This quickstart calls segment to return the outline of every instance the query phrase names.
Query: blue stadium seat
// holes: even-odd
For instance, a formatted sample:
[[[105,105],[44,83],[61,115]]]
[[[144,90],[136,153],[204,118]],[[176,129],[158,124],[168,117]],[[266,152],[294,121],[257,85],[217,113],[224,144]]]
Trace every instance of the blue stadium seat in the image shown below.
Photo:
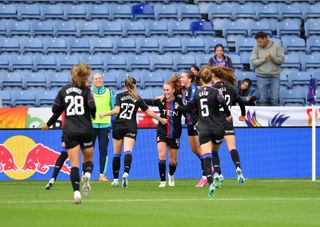
[[[213,56],[211,55],[197,55],[196,58],[197,65],[198,67],[202,67],[206,65],[208,65],[209,59]]]
[[[21,49],[19,39],[11,38],[0,38],[0,50],[2,53],[5,52],[11,52],[20,53],[21,51]]]
[[[10,89],[16,88],[23,89],[24,87],[23,79],[20,73],[7,73],[0,76],[3,76],[2,81],[2,88],[6,90],[8,89],[12,90]]]
[[[64,7],[65,17],[66,20],[75,19],[88,19],[88,16],[87,11],[85,6],[81,5],[68,5]]]
[[[247,31],[243,23],[241,23],[236,21],[234,22],[228,22],[224,23],[223,27],[223,34],[226,38],[229,35],[240,35],[244,37],[246,36]]]
[[[23,21],[21,22],[10,22],[8,25],[8,35],[10,36],[17,35],[26,36],[30,36],[32,35],[30,27],[30,23],[28,22]]]
[[[248,24],[248,35],[249,37],[253,37],[256,33],[263,31],[264,32],[268,35],[271,36],[272,34],[272,30],[273,30],[269,23],[264,21],[254,21]]]
[[[4,69],[9,70],[10,68],[9,60],[9,56],[4,55],[0,55],[0,65],[1,69]]]
[[[150,61],[152,68],[152,70],[159,69],[174,69],[174,63],[172,58],[171,55],[153,55],[150,57]]]
[[[114,44],[116,48],[116,53],[123,52],[136,52],[136,44],[134,39],[128,38],[125,38],[121,39],[114,39]]]
[[[235,43],[236,45],[236,51],[237,53],[246,52],[251,52],[253,48],[256,44],[256,40],[253,38],[241,38],[237,39]]]
[[[179,70],[184,69],[188,69],[191,65],[196,64],[196,60],[194,56],[192,55],[175,55],[173,56],[174,66],[176,70]]]
[[[201,35],[210,35],[214,36],[214,32],[212,23],[207,21],[195,21],[191,23],[191,29],[194,36]]]
[[[145,89],[143,90],[137,89],[137,94],[141,97],[145,99],[151,99],[155,97],[155,93],[153,88],[148,88],[150,89]]]
[[[0,26],[0,36],[8,37],[9,36],[8,31],[8,25],[10,24],[6,23],[2,23],[2,26]]]
[[[35,71],[43,69],[49,69],[58,70],[58,67],[55,56],[51,55],[38,55],[33,57],[33,60]]]
[[[159,35],[167,35],[168,37],[169,31],[168,23],[165,21],[151,21],[146,24],[146,28],[148,36]]]
[[[111,6],[110,12],[112,20],[119,19],[133,19],[133,16],[131,12],[131,7],[128,5],[115,5]]]
[[[63,6],[59,5],[42,5],[41,10],[41,14],[42,20],[53,19],[58,19],[62,20],[66,18],[65,17]]]
[[[239,55],[235,54],[229,54],[228,56],[230,57],[232,61],[233,67],[235,70],[240,69],[238,70],[243,70],[243,66]]]
[[[244,19],[246,19],[255,20],[257,15],[256,16],[256,11],[254,6],[252,5],[236,5],[233,7],[234,15],[235,20]]]
[[[156,72],[152,73],[148,72],[143,72],[141,76],[142,76],[142,83],[144,84],[144,88],[151,87],[162,87],[164,80],[162,72]]]
[[[312,37],[308,39],[307,40],[307,49],[308,53],[320,53],[320,37]]]
[[[286,5],[279,7],[279,12],[282,19],[282,20],[286,19],[290,19],[295,18],[302,19],[303,17],[302,11],[301,11],[300,7],[291,5]]]
[[[30,75],[29,71],[27,74],[26,72],[23,76],[25,87],[27,89],[33,88],[31,89],[38,88],[42,88],[46,89],[47,87],[47,80],[46,76],[42,73],[31,73]],[[41,93],[40,97],[42,95]]]
[[[59,88],[66,85],[70,82],[71,78],[70,73],[69,71],[63,71],[65,72],[56,73],[50,72],[46,73],[47,77],[48,85],[50,89]]]
[[[12,92],[12,99],[15,107],[19,106],[23,106],[36,107],[36,92],[38,91],[21,91],[19,92]]]
[[[278,8],[280,7],[276,4],[271,4],[273,3],[266,5],[265,5],[261,7],[256,7],[257,16],[260,22],[264,22],[268,23],[272,30],[276,30],[278,21],[281,19]]]
[[[319,30],[320,24],[320,20],[315,20],[317,21],[307,21],[305,24],[305,34],[307,38],[310,38],[312,36],[320,36],[320,28]]]
[[[98,55],[83,55],[85,56],[80,56],[80,61],[81,63],[85,63],[89,65],[90,65],[91,69],[105,70],[104,69],[104,60],[102,56]]]
[[[222,44],[224,46],[225,50],[225,52],[228,52],[228,48],[227,41],[223,38],[208,37],[204,38],[204,39],[206,46],[206,53],[208,54],[212,52],[213,54],[214,48],[217,44]]]
[[[91,54],[94,54],[98,52],[106,52],[115,53],[115,49],[113,45],[112,39],[106,38],[92,38],[94,39],[90,39],[90,44]]]
[[[136,40],[137,52],[139,55],[142,52],[160,52],[160,48],[159,41],[157,38],[139,38]]]
[[[277,35],[280,36],[288,35],[289,36],[295,36],[300,37],[300,24],[295,21],[289,21],[287,22],[279,22],[277,26]]]
[[[289,72],[288,75],[288,79],[289,83],[292,87],[297,85],[304,86],[302,85],[308,86],[310,82],[311,76],[312,75],[308,72]]]
[[[166,19],[174,19],[178,20],[178,11],[176,6],[174,5],[156,5],[154,9],[155,13],[155,17],[157,21],[158,20],[165,18]]]
[[[53,90],[54,91],[44,91],[41,95],[37,95],[36,99],[37,101],[37,106],[42,107],[48,107],[52,106],[53,103],[57,95],[57,91]]]
[[[3,107],[13,107],[14,105],[12,101],[12,97],[10,92],[6,91],[1,91],[0,89],[0,97],[2,104]]]
[[[312,72],[312,78],[316,78],[317,80],[318,86],[320,86],[320,71],[316,71]]]
[[[131,70],[140,69],[146,69],[150,70],[151,69],[150,65],[150,61],[149,56],[141,55],[136,55],[132,56],[128,56],[127,60],[129,69],[131,72]]]
[[[185,22],[183,21],[181,22],[169,22],[169,36],[171,37],[177,35],[192,35],[192,31],[189,22]]]
[[[126,76],[122,77],[119,79],[121,79],[121,83],[122,87],[124,87],[124,83],[127,75],[128,76],[132,76],[131,77],[135,78],[136,82],[138,88],[143,88],[143,86],[141,78],[141,73],[140,71],[136,72],[138,71],[132,71],[134,72],[127,73]]]
[[[96,36],[100,36],[101,34],[101,30],[99,24],[100,23],[92,22],[79,22],[78,21],[77,26],[78,37],[81,37],[85,35]]]
[[[147,31],[143,22],[128,22],[130,23],[124,22],[123,27],[124,32],[124,36],[133,35],[140,35],[147,36]]]
[[[160,39],[160,50],[162,54],[166,52],[180,52],[182,53],[183,51],[181,39],[177,38],[164,38]]]
[[[292,71],[300,71],[301,65],[300,66],[300,61],[298,56],[293,54],[289,54],[291,55],[285,55],[284,63],[281,66],[281,67],[283,70]]]
[[[59,70],[59,71],[64,70],[69,70],[75,65],[80,63],[80,60],[78,56],[76,55],[66,55],[68,56],[62,55],[64,56],[57,56],[56,59]]]
[[[67,21],[68,22],[57,22],[55,25],[55,36],[77,36],[77,27],[75,23]]]
[[[280,86],[284,86],[283,87],[289,88],[290,86],[288,78],[288,73],[286,72],[281,72],[280,75]]]
[[[110,8],[106,5],[87,5],[87,15],[89,20],[96,19],[103,19],[107,20],[111,19],[110,12]]]
[[[320,19],[320,14],[319,16],[320,9],[320,5],[316,5],[316,4],[314,5],[309,5],[305,12],[304,18],[306,19],[304,20],[313,19]]]
[[[44,48],[45,54],[51,53],[55,52],[54,53],[60,52],[61,53],[68,53],[69,51],[66,40],[65,39],[61,39],[53,38],[55,39],[49,38],[45,38],[47,39],[43,39]]]
[[[206,43],[205,43],[203,38],[184,38],[182,39],[183,53],[186,54],[189,52],[200,52],[207,53]]]
[[[54,23],[53,23],[50,21],[44,21],[38,22],[39,21],[31,23],[31,30],[32,36],[52,36],[52,38],[55,34],[55,28]]]
[[[200,20],[201,18],[200,10],[198,6],[194,5],[182,5],[178,7],[178,16],[179,20],[189,19],[193,19]]]
[[[69,4],[67,3],[71,4],[75,4],[76,2],[76,0],[53,0],[55,4]]]
[[[106,22],[100,23],[101,31],[101,36],[104,37],[110,35],[115,35],[122,36],[123,34],[123,27],[121,22],[113,21],[115,22]]]
[[[105,67],[108,69],[106,70],[115,69],[123,69],[128,70],[128,66],[126,56],[120,55],[114,55],[110,56],[106,56],[104,57]]]
[[[220,19],[224,19],[233,20],[234,16],[232,7],[228,4],[225,4],[221,5],[210,5],[208,9],[208,18],[211,22],[211,20]]]
[[[19,69],[28,70],[32,70],[34,69],[33,64],[32,58],[31,56],[23,55],[11,55],[9,59],[10,69],[11,71]]]
[[[18,15],[17,14],[17,10],[16,5],[12,4],[10,5],[1,5],[0,8],[0,18],[11,19],[17,19]]]
[[[155,17],[154,6],[146,4],[140,4],[136,5],[133,5],[131,9],[132,11],[133,16],[135,19],[142,18],[150,18],[154,19]]]
[[[304,71],[319,70],[320,68],[320,55],[318,54],[314,54],[316,55],[307,55],[301,56],[301,60],[302,70]]]
[[[21,42],[21,50],[23,54],[28,53],[44,53],[44,46],[42,40],[43,39],[33,38],[29,38],[27,39],[22,39]]]
[[[72,38],[74,39],[69,39],[67,43],[68,45],[69,53],[80,52],[90,53],[91,52],[90,43],[88,39],[78,39]]]
[[[32,19],[41,19],[42,16],[41,15],[40,7],[37,5],[19,5],[18,8],[18,18],[19,20]]]
[[[236,75],[238,80],[242,80],[247,78],[251,80],[253,83],[254,85],[256,82],[256,76],[254,72],[246,71],[241,72],[241,70],[238,74],[237,72]]]
[[[293,38],[288,37],[284,37],[283,39],[282,37],[282,43],[286,54],[291,53],[300,53],[305,54],[306,52],[306,44],[304,40],[305,39],[293,37]]]
[[[119,80],[119,78],[121,78],[125,76],[125,72],[121,71],[113,71],[105,73],[104,74],[104,84],[106,87],[111,88],[121,89],[121,85],[122,86]]]
[[[288,105],[292,106],[293,105],[304,106],[306,103],[306,95],[307,91],[306,87],[295,87],[295,88],[291,90],[285,89],[287,88],[280,87],[280,99],[281,105]]]

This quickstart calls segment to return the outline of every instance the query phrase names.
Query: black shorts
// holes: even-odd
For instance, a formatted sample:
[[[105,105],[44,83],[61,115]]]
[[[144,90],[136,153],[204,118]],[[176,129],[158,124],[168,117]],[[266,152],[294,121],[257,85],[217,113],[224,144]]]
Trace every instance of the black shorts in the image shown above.
[[[88,148],[93,146],[93,134],[91,133],[87,133],[85,134],[78,134],[70,135],[64,134],[64,137],[65,149],[70,149],[75,147],[79,145],[80,145],[81,149]]]
[[[210,130],[199,130],[199,141],[200,145],[204,144],[211,141],[215,144],[221,144],[224,136],[223,131],[219,132],[217,132]]]
[[[224,124],[225,133],[224,135],[226,136],[231,135],[235,135],[234,124],[233,126],[233,121],[225,121]]]
[[[188,136],[197,136],[198,135],[198,131],[196,130],[196,126],[194,125],[189,125],[187,126]]]
[[[157,143],[162,142],[166,143],[168,147],[172,148],[173,149],[179,149],[180,145],[180,139],[172,138],[168,138],[164,136],[160,135],[157,135]]]
[[[120,127],[114,127],[112,131],[112,135],[113,139],[119,140],[123,140],[125,138],[123,137],[131,138],[135,140],[136,140],[137,134],[137,129],[133,129]]]

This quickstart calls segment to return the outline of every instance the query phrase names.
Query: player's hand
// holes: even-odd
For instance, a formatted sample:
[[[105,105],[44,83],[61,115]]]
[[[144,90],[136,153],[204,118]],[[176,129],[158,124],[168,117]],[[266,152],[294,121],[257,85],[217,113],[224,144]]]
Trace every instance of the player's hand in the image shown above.
[[[166,125],[167,123],[167,119],[163,118],[161,118],[160,121],[161,124]]]
[[[252,96],[247,96],[246,99],[246,101],[250,102],[249,101],[251,100]]]
[[[176,102],[174,108],[176,111],[178,109],[180,105],[178,105],[180,104]]]
[[[232,119],[232,115],[229,116],[228,117],[227,115],[226,120],[230,122]]]
[[[243,115],[239,116],[238,120],[239,118],[239,121],[245,121],[245,116],[241,116]]]
[[[157,96],[153,99],[155,100],[158,100],[163,101],[164,97],[163,95],[159,96]]]
[[[102,120],[105,115],[102,113],[100,113],[99,116],[100,120],[101,118]]]
[[[43,129],[41,130],[47,131],[49,128],[47,124],[46,124],[40,128]]]

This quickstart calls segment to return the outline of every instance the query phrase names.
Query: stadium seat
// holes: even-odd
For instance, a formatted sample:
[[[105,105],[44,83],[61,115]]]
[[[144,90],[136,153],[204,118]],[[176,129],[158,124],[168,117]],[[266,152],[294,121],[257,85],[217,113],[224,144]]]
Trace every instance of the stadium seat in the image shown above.
[[[251,80],[254,85],[256,82],[256,78],[257,78],[254,72],[247,71],[243,71],[243,72],[236,73],[237,78],[238,80],[242,80],[247,78]]]
[[[284,37],[283,39],[282,37],[282,43],[286,54],[293,53],[298,54],[296,53],[305,54],[306,52],[306,44],[304,40],[305,39],[293,37],[292,38],[288,37]]]
[[[44,47],[43,43],[41,39],[33,38],[32,39],[28,38],[29,39],[22,39],[21,42],[21,50],[23,54],[28,53],[44,53]]]
[[[129,35],[140,35],[147,36],[147,31],[143,22],[131,22],[127,23],[125,21],[123,25],[124,35],[125,37]]]
[[[320,53],[320,37],[312,37],[308,39],[307,40],[307,52],[311,54],[316,53]]]
[[[307,89],[304,87],[297,87],[291,90],[289,90],[285,88],[280,87],[280,99],[281,105],[293,105],[304,106],[306,103],[306,97]]]
[[[13,107],[14,105],[12,101],[12,97],[10,92],[6,91],[1,91],[0,89],[0,96],[1,102],[3,107]]]
[[[320,55],[318,54],[316,55],[305,55],[301,56],[301,60],[302,70],[304,71],[319,70],[320,68]]]
[[[6,90],[16,88],[23,89],[24,87],[23,79],[20,73],[5,73],[7,74],[2,74],[0,75],[4,78],[0,78],[2,79],[2,88]]]
[[[190,22],[187,22],[184,21],[180,22],[169,22],[169,31],[170,37],[177,35],[187,35],[191,36],[192,35],[192,31],[190,26]]]
[[[136,84],[136,86],[139,88],[143,88],[143,85],[141,79],[141,73],[140,71],[136,72],[138,71],[135,71],[128,73],[123,77],[120,78],[122,87],[124,87],[125,83],[126,77],[129,76],[133,77],[136,81],[137,86]]]
[[[178,7],[178,18],[179,20],[190,19],[200,20],[201,18],[201,16],[200,11],[198,6],[194,5],[182,5]]]
[[[20,69],[27,70],[32,70],[34,69],[33,64],[32,58],[31,56],[23,55],[12,55],[14,56],[10,56],[9,60],[10,68],[11,71]]]
[[[80,63],[80,60],[78,56],[76,55],[69,55],[67,56],[57,56],[56,59],[59,71],[64,70],[69,70],[75,65]]]
[[[8,25],[10,24],[6,23],[2,23],[2,26],[0,26],[0,36],[7,37],[9,36],[8,31]]]
[[[55,36],[77,36],[77,27],[75,23],[67,21],[68,22],[57,22],[55,25]]]
[[[145,89],[143,90],[137,89],[137,94],[144,99],[153,99],[155,97],[155,93],[153,88],[148,88],[150,89]]]
[[[85,63],[89,65],[90,65],[91,69],[105,70],[104,69],[104,60],[102,56],[98,55],[83,55],[85,56],[80,56],[80,61],[81,63]]]
[[[43,69],[49,69],[58,70],[58,67],[55,56],[51,55],[36,55],[38,56],[33,56],[33,60],[35,72],[36,71]]]
[[[116,53],[123,52],[136,52],[136,43],[134,39],[128,38],[124,38],[120,39],[114,39],[114,41],[115,49]]]
[[[211,55],[197,55],[196,58],[197,65],[198,67],[202,67],[206,65],[208,65],[209,59],[213,56]]]
[[[0,18],[3,19],[17,19],[18,15],[17,14],[17,10],[16,5],[12,4],[10,5],[1,5],[0,8]]]
[[[39,6],[37,5],[19,5],[18,8],[17,13],[18,11],[18,18],[19,20],[32,19],[41,19],[41,11]]]
[[[174,5],[157,5],[154,7],[155,15],[156,20],[159,20],[164,18],[167,19],[174,19],[178,20],[178,11],[176,6]]]
[[[115,53],[115,52],[113,44],[112,39],[108,38],[94,38],[90,39],[90,50],[91,54],[94,54],[100,52],[106,52]]]
[[[292,87],[295,86],[299,85],[302,86],[308,86],[310,82],[311,76],[312,75],[308,72],[289,72],[288,75],[288,79],[289,83]]]
[[[56,73],[50,72],[46,73],[47,77],[48,85],[50,89],[60,88],[60,87],[64,86],[69,83],[71,78],[70,73],[69,71],[63,71],[65,72]]]
[[[232,61],[233,67],[235,70],[240,69],[238,70],[243,70],[243,66],[239,55],[235,54],[229,54],[228,56],[230,57]]]
[[[101,30],[99,24],[95,22],[78,22],[77,25],[77,32],[78,37],[81,37],[85,35],[96,36],[100,36],[101,34]]]
[[[169,31],[168,23],[165,21],[151,21],[146,24],[147,35],[149,36],[160,35],[167,35],[168,37]]]
[[[42,88],[46,89],[47,87],[47,80],[46,76],[41,73],[31,73],[30,75],[29,71],[27,74],[26,72],[23,76],[25,87],[27,89],[33,88],[31,89],[38,88]],[[42,95],[41,93],[40,97]]]
[[[146,69],[150,70],[150,63],[149,56],[141,55],[137,55],[133,56],[128,56],[127,60],[129,69],[131,72],[131,70],[140,69]]]
[[[234,17],[233,12],[232,6],[231,6],[227,4],[222,4],[224,5],[210,5],[208,8],[208,19],[211,21],[217,19],[224,19],[233,20]]]
[[[183,50],[182,45],[181,39],[177,38],[163,38],[161,39],[160,40],[160,50],[162,54],[166,52],[181,52],[181,54]]]
[[[137,52],[139,54],[143,52],[155,52],[159,53],[160,51],[160,47],[159,42],[157,38],[139,38],[136,40]]]
[[[153,87],[162,87],[163,83],[164,83],[164,79],[161,71],[160,73],[156,72],[152,73],[148,72],[143,72],[141,76],[142,76],[142,81],[144,85],[144,88]]]
[[[159,69],[174,69],[174,63],[172,58],[171,55],[153,55],[150,57],[150,61],[152,69],[152,70]]]
[[[195,21],[191,23],[191,29],[194,36],[201,35],[210,35],[214,36],[214,32],[212,23],[207,21]]]
[[[207,54],[215,52],[214,51],[214,49],[217,44],[222,44],[224,46],[226,54],[228,52],[228,48],[227,41],[223,38],[207,37],[203,39],[205,40],[204,41],[206,45],[206,52]]]
[[[87,5],[87,16],[89,20],[98,19],[103,19],[107,20],[111,19],[110,12],[110,10],[108,6],[106,5]]]
[[[237,53],[246,52],[251,52],[253,48],[256,44],[256,40],[253,38],[241,38],[237,39],[235,43],[236,45],[236,51]]]
[[[247,33],[247,31],[243,23],[241,23],[236,21],[234,22],[228,22],[224,23],[223,27],[223,36],[227,37],[229,35],[239,35],[245,37]]]
[[[119,19],[133,19],[133,16],[131,12],[131,7],[128,5],[113,5],[112,7],[111,5],[110,12],[112,20]]]
[[[200,52],[207,53],[206,43],[205,43],[203,38],[184,38],[183,37],[182,42],[183,53],[186,54],[189,52]]]
[[[35,107],[36,105],[36,92],[38,91],[20,91],[18,92],[12,92],[12,97],[13,103],[15,107],[20,106],[24,106]]]
[[[289,36],[295,36],[300,37],[300,24],[294,21],[289,21],[287,22],[279,22],[277,26],[277,35],[280,36],[288,35]]]
[[[173,56],[174,66],[176,70],[179,70],[184,69],[184,70],[189,68],[191,65],[196,64],[196,60],[194,56],[192,55],[175,55]]]
[[[132,8],[132,12],[134,19],[143,18],[150,18],[154,19],[155,17],[154,6],[145,4],[139,4],[137,5],[133,5]]]
[[[243,5],[236,5],[233,7],[234,15],[234,19],[237,20],[242,19],[246,19],[255,20],[257,15],[256,16],[256,11],[253,5],[250,5],[247,4]]]
[[[0,38],[0,50],[2,53],[7,52],[21,53],[21,49],[19,39],[11,38]]]
[[[38,22],[33,22],[31,25],[31,30],[32,36],[55,36],[55,28],[54,23],[48,21],[42,21],[40,22],[36,21]]]
[[[60,5],[42,5],[41,10],[41,18],[42,20],[53,19],[57,19],[61,20],[65,19],[65,16],[63,7]]]
[[[262,7],[256,7],[257,15],[258,19],[261,20],[265,19],[270,20],[276,20],[280,19],[280,16],[278,8],[280,8],[275,4],[267,4],[269,5],[265,5]]]
[[[264,32],[268,35],[271,36],[272,34],[272,30],[273,30],[269,23],[264,21],[254,21],[248,24],[248,36],[250,37],[254,37],[256,33],[260,32]]]
[[[4,55],[0,55],[0,65],[1,69],[4,69],[9,70],[10,68],[9,60],[9,56]]]
[[[32,35],[30,27],[30,23],[28,22],[23,21],[21,22],[11,22],[9,23],[7,29],[8,27],[8,35],[11,36],[17,35],[26,36],[30,36]]]
[[[121,71],[113,71],[105,73],[104,74],[104,84],[106,87],[111,88],[121,89],[121,85],[122,86],[119,80],[119,78],[121,78],[125,76],[125,72]]]
[[[82,5],[66,5],[64,8],[65,15],[65,19],[67,20],[74,19],[88,19],[86,7]]]
[[[87,39],[81,39],[71,38],[73,39],[68,39],[67,43],[68,47],[69,53],[81,52],[90,53],[91,50],[89,40]]]
[[[280,75],[280,86],[287,87],[285,88],[290,88],[290,86],[288,78],[288,73],[286,72],[281,72]]]
[[[308,19],[320,19],[320,14],[319,16],[320,9],[320,5],[316,5],[316,4],[314,5],[309,5],[306,10],[305,13],[304,18],[307,22]]]
[[[69,51],[66,40],[65,39],[61,39],[55,38],[54,39],[50,38],[45,38],[47,39],[43,39],[44,48],[45,54],[52,53],[68,53]]]
[[[114,55],[110,56],[106,56],[104,57],[105,67],[108,69],[106,70],[115,69],[123,69],[128,70],[128,66],[126,56],[118,55]]]
[[[310,74],[312,74],[312,78],[316,78],[317,80],[318,86],[320,86],[320,71],[314,71]]]
[[[320,20],[316,20],[318,21],[307,21],[305,24],[305,34],[307,38],[310,38],[312,36],[320,36],[320,30],[318,29],[320,26]]]
[[[292,71],[300,71],[301,65],[300,66],[300,61],[298,56],[294,54],[288,54],[290,55],[285,55],[284,63],[281,66],[281,67],[283,70]]]
[[[37,95],[36,99],[37,101],[37,105],[40,107],[51,107],[57,95],[57,91],[53,90],[54,91],[44,91],[41,95]]]
[[[123,28],[122,23],[114,21],[112,22],[106,22],[100,23],[101,31],[101,36],[104,37],[110,35],[114,35],[123,36]]]
[[[295,18],[302,19],[303,17],[302,11],[301,11],[300,7],[291,5],[284,5],[280,7],[279,8],[279,12],[282,20],[287,19],[291,19]]]

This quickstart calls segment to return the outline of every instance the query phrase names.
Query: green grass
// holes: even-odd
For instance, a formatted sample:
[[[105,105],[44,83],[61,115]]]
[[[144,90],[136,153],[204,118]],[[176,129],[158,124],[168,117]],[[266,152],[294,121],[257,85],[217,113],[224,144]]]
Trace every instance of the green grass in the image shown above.
[[[110,184],[92,183],[93,190],[88,198],[83,198],[81,205],[73,205],[73,194],[70,182],[64,181],[57,182],[51,191],[45,191],[44,187],[47,182],[41,181],[0,181],[0,222],[2,227],[19,226],[27,227],[32,226],[56,227],[65,226],[73,227],[80,226],[156,226],[261,226],[320,226],[320,182],[313,183],[308,180],[257,180],[249,179],[242,188],[233,180],[225,180],[222,189],[218,191],[214,199],[207,199],[207,188],[199,189],[193,188],[197,180],[176,180],[176,187],[158,189],[158,181],[130,181],[129,188],[125,189],[119,188],[111,188]]]

